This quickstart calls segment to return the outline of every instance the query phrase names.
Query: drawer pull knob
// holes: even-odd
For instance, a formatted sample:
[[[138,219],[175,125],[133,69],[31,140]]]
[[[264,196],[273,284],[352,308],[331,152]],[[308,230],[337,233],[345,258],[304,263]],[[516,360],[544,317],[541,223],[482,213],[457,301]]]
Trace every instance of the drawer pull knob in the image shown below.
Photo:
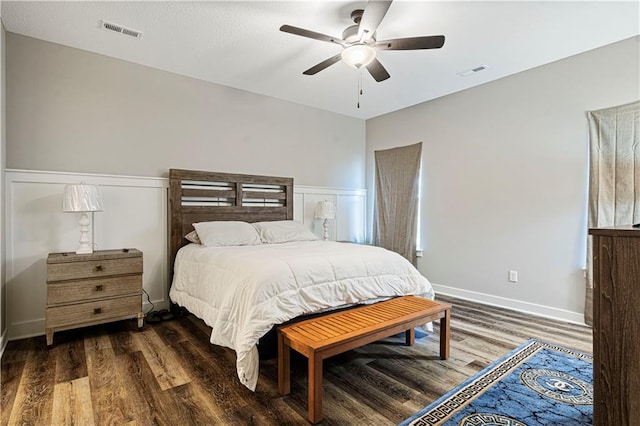
[[[93,313],[95,314],[93,315],[101,314],[102,312],[102,308],[94,308]]]
[[[95,269],[96,269],[97,272],[103,271],[103,266],[101,265],[97,265]]]
[[[96,285],[95,287],[95,291],[99,292],[102,291],[103,291],[103,285]]]

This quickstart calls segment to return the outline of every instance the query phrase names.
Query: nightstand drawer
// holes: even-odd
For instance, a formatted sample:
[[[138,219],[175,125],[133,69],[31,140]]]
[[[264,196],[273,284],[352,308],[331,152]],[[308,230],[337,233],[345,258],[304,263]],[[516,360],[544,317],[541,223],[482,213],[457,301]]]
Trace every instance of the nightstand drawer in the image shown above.
[[[47,305],[54,305],[78,301],[85,301],[102,298],[126,295],[140,294],[142,285],[142,275],[130,275],[126,276],[66,282],[56,282],[48,284],[47,297]]]
[[[129,316],[135,316],[141,312],[142,300],[141,295],[130,296],[62,306],[52,307],[47,308],[47,327],[51,328],[62,327],[70,325],[80,325],[84,323],[100,323],[106,320]]]
[[[141,274],[143,270],[142,257],[133,257],[129,258],[92,260],[81,262],[57,263],[47,263],[47,279],[49,283],[59,281],[78,279],[96,278],[116,275],[135,274]]]

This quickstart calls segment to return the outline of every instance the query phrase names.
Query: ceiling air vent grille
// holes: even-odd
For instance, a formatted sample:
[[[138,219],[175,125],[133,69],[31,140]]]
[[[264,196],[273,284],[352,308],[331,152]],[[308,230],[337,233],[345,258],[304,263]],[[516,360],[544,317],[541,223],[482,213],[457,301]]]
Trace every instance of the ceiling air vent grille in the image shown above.
[[[464,77],[483,71],[489,68],[487,65],[482,64],[472,69],[456,73],[460,76]]]
[[[110,31],[115,32],[138,39],[142,37],[142,32],[140,31],[125,27],[121,25],[106,21],[102,20],[101,23],[101,28]]]

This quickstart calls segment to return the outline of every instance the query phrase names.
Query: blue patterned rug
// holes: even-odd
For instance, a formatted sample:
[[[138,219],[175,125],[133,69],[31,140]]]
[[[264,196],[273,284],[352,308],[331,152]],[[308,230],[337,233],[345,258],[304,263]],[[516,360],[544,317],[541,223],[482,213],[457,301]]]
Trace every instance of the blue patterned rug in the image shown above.
[[[405,421],[401,425],[424,426],[431,425],[462,426],[501,425],[518,426],[557,425],[568,426],[591,425],[593,417],[593,363],[591,355],[532,339],[486,368]]]

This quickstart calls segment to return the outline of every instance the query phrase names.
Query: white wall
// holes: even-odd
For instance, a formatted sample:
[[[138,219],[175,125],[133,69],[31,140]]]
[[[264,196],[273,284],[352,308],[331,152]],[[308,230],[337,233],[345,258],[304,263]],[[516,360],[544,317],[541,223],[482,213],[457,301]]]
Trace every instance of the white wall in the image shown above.
[[[137,248],[142,251],[144,264],[143,287],[156,307],[168,307],[167,206],[167,179],[20,170],[6,170],[7,228],[6,312],[9,339],[13,339],[43,334],[46,299],[46,257],[51,252],[76,251],[80,235],[77,214],[61,212],[63,185],[82,182],[98,185],[104,202],[104,211],[95,213],[95,239],[98,249]],[[313,218],[317,201],[328,199],[337,203],[337,219],[330,221],[330,240],[363,241],[365,230],[364,220],[366,191],[294,185],[294,209],[295,219],[305,224],[319,236],[323,234],[320,221]],[[144,296],[145,312],[151,308]]]
[[[448,96],[367,121],[367,183],[373,189],[373,151],[423,141],[422,216],[422,237],[424,253],[418,264],[420,271],[434,283],[437,291],[576,321],[582,321],[586,230],[586,201],[588,137],[586,111],[632,102],[640,98],[640,36]],[[508,283],[508,270],[519,271],[519,283]]]
[[[210,83],[7,32],[7,168],[162,177],[172,168],[294,177],[298,184],[345,188],[364,188],[365,121]]]

